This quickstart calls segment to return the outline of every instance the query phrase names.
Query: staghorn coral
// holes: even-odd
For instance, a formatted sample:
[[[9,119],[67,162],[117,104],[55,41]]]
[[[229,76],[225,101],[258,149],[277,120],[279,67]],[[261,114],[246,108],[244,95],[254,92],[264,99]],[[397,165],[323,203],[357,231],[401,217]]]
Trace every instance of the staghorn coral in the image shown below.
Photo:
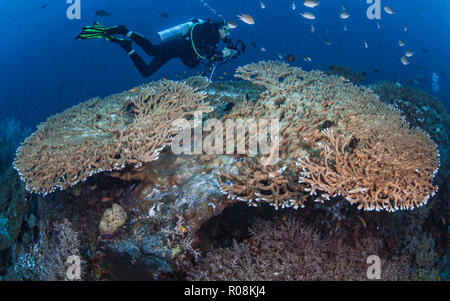
[[[54,223],[52,228],[48,221],[40,221],[39,227],[41,236],[38,242],[25,248],[19,249],[16,261],[14,267],[15,276],[20,280],[48,281],[67,280],[67,270],[69,265],[67,262],[68,256],[79,256],[81,266],[82,280],[85,275],[87,263],[81,256],[81,246],[80,233],[75,231],[72,224],[66,219]]]
[[[361,235],[353,242],[349,241],[349,237],[353,236],[353,231],[343,230],[333,236],[321,237],[320,233],[313,226],[300,222],[293,214],[282,217],[278,217],[271,221],[258,220],[249,228],[250,238],[239,243],[235,241],[232,247],[215,249],[208,253],[187,271],[189,280],[250,281],[262,281],[279,280],[283,281],[340,280],[368,280],[366,274],[368,266],[366,260],[369,255],[377,254],[382,247],[382,240],[374,235]],[[387,259],[383,258],[381,264],[381,280],[392,280],[409,279],[409,270],[405,258],[395,258]]]
[[[244,160],[221,172],[219,179],[222,191],[231,198],[247,201],[251,205],[260,202],[267,202],[276,207],[303,207],[307,194],[314,195],[319,187],[327,200],[330,196],[342,195],[365,210],[385,210],[411,209],[424,204],[438,189],[431,183],[439,167],[439,155],[436,146],[426,133],[417,129],[410,129],[398,109],[382,103],[371,89],[356,86],[337,76],[328,76],[318,71],[307,72],[280,62],[262,62],[239,67],[235,76],[265,88],[256,102],[245,101],[235,106],[225,118],[279,119],[281,127],[280,160],[274,168],[263,167],[244,157],[252,157],[254,162],[261,154],[243,156]],[[329,145],[328,128],[332,128],[337,138],[333,145]],[[332,174],[341,180],[328,183],[324,176]],[[269,182],[276,170],[282,170],[284,175]],[[293,180],[296,176],[301,179],[300,184]],[[335,151],[323,151],[327,147]],[[352,164],[358,164],[357,170]],[[355,176],[360,180],[351,180]],[[333,158],[339,154],[340,158]]]
[[[434,195],[437,189],[432,185],[432,180],[437,170],[433,170],[438,162],[436,147],[430,143],[424,143],[428,135],[421,130],[404,128],[404,133],[380,131],[366,137],[362,137],[355,148],[350,148],[351,137],[336,136],[332,130],[324,130],[323,133],[327,140],[320,145],[322,152],[322,158],[320,163],[312,163],[307,160],[303,160],[298,163],[302,170],[300,181],[311,186],[307,189],[313,196],[320,191],[326,192],[319,199],[328,199],[332,196],[342,195],[352,204],[358,204],[359,209],[378,211],[382,209],[393,211],[400,209],[413,209],[427,203],[428,199]]]
[[[25,182],[28,190],[43,194],[51,193],[59,188],[64,189],[86,179],[94,174],[104,171],[119,170],[131,165],[138,167],[144,164],[158,159],[159,154],[164,147],[171,143],[172,138],[178,131],[171,126],[175,119],[188,117],[195,111],[208,112],[212,109],[207,104],[202,102],[206,95],[185,84],[171,81],[160,81],[141,86],[136,93],[125,92],[102,99],[96,98],[78,105],[50,118],[38,127],[37,131],[25,140],[18,149],[14,165]]]
[[[246,202],[250,205],[255,206],[260,202],[267,202],[272,205],[277,207],[279,206],[284,208],[288,204],[292,204],[296,208],[298,206],[303,207],[305,195],[301,193],[301,187],[291,175],[285,174],[285,168],[275,165],[260,165],[251,158],[246,158],[238,164],[242,174],[229,174],[220,169],[220,176],[217,174],[217,179],[221,187],[222,192],[229,195],[231,199],[235,199]]]

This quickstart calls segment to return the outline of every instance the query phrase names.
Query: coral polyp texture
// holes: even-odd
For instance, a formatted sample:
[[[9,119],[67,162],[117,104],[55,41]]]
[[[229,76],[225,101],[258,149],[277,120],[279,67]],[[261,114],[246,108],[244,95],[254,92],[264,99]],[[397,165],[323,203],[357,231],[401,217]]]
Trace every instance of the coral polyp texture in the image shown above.
[[[221,190],[231,198],[246,201],[251,205],[265,201],[276,207],[303,207],[307,196],[314,196],[317,201],[323,202],[332,197],[342,196],[363,210],[384,210],[413,209],[426,203],[437,191],[437,186],[433,185],[433,179],[439,168],[439,154],[436,146],[427,133],[417,128],[411,128],[397,108],[383,103],[371,89],[354,85],[345,78],[327,75],[318,71],[307,72],[280,62],[261,62],[240,67],[235,76],[265,88],[256,102],[248,101],[236,106],[225,118],[275,118],[279,120],[281,129],[280,160],[274,167],[261,166],[254,162],[254,158],[246,158],[227,170],[222,170],[219,180]]]
[[[194,112],[208,112],[212,109],[203,101],[206,96],[190,86],[180,82],[168,81],[159,81],[141,86],[136,91],[132,90],[107,97],[103,99],[95,98],[80,104],[50,118],[45,122],[39,125],[37,131],[27,138],[18,149],[14,165],[29,191],[44,194],[50,193],[59,188],[65,189],[99,172],[123,169],[127,166],[139,167],[144,164],[158,159],[159,154],[164,147],[170,144],[174,135],[179,131],[171,126],[173,121],[179,118],[186,118]]]

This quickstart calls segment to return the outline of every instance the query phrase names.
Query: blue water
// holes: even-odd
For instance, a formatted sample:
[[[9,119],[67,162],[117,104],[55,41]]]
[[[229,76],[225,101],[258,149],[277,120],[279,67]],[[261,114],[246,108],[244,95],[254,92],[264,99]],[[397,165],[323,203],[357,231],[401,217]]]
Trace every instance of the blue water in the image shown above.
[[[176,74],[184,78],[204,69],[189,70],[178,60],[171,61],[150,78],[142,78],[122,49],[103,40],[87,41],[73,40],[83,25],[91,25],[95,19],[106,25],[126,24],[128,28],[144,35],[153,41],[157,41],[157,31],[182,23],[193,17],[218,19],[218,15],[237,20],[236,13],[248,13],[254,18],[255,24],[251,26],[239,21],[232,35],[233,40],[241,39],[247,42],[247,53],[215,72],[215,79],[227,72],[226,79],[230,78],[237,66],[261,60],[278,59],[278,54],[292,54],[297,58],[293,64],[306,70],[317,69],[327,70],[330,64],[346,65],[357,71],[368,72],[367,83],[383,80],[394,80],[404,84],[420,73],[429,79],[414,86],[431,93],[431,74],[435,71],[439,76],[441,92],[437,96],[450,109],[450,66],[449,59],[450,0],[381,0],[381,6],[389,5],[397,14],[389,15],[382,11],[380,23],[381,29],[377,30],[377,21],[366,19],[366,0],[348,0],[344,2],[351,17],[345,21],[338,17],[342,7],[342,1],[321,0],[319,6],[313,9],[303,6],[301,1],[296,1],[297,11],[291,8],[292,0],[265,0],[266,10],[261,8],[259,0],[208,0],[206,6],[199,0],[171,0],[159,1],[137,0],[130,1],[108,0],[81,0],[81,20],[70,20],[65,16],[68,5],[65,0],[15,0],[0,2],[0,27],[3,31],[0,47],[0,92],[0,119],[11,116],[32,127],[49,116],[91,97],[102,96],[125,90],[142,83],[163,78],[176,79]],[[407,48],[415,52],[408,66],[403,66],[399,60]],[[318,17],[313,21],[302,18],[299,12],[311,11]],[[108,17],[97,17],[94,12],[101,9],[113,14]],[[397,45],[400,38],[408,44],[401,48]],[[303,55],[312,57],[312,62],[303,61]],[[324,44],[326,39],[333,41],[331,47]],[[169,18],[162,18],[161,12],[169,13]],[[409,27],[408,32],[403,32],[405,22]],[[310,24],[314,24],[315,32],[311,33]],[[252,41],[258,45],[256,49],[251,46]],[[343,25],[348,25],[348,31],[344,32]],[[364,39],[368,44],[369,48],[364,48]],[[373,73],[372,69],[379,69],[380,73]],[[266,52],[259,50],[262,45]],[[429,53],[422,52],[424,47]],[[215,9],[215,14],[208,7]]]

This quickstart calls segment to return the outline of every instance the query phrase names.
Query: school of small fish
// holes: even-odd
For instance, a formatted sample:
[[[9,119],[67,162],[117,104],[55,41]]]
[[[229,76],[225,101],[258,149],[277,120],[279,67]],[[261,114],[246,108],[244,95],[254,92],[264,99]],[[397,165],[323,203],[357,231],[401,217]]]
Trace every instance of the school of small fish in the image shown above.
[[[347,33],[348,29],[347,20],[351,18],[351,15],[344,3],[337,17],[346,21],[342,26],[343,31]],[[246,13],[241,13],[236,16],[238,20],[249,25],[255,25],[255,20],[251,15]],[[411,63],[407,60],[414,56],[415,52],[408,48],[403,54],[400,60],[405,67]],[[303,2],[303,6],[309,9],[313,9],[320,5],[320,0],[299,0]],[[298,14],[305,19],[313,21],[317,19],[316,14],[311,11],[303,11]],[[281,59],[285,59],[291,63],[295,61],[295,56],[292,54],[287,55],[284,51],[283,54],[278,52],[278,57]],[[386,14],[391,15],[396,15],[397,13],[394,9],[389,6],[384,6],[383,9]],[[238,27],[238,23],[231,19],[226,22],[229,28],[233,29]],[[295,0],[292,0],[289,8],[293,11],[300,9]],[[259,2],[261,9],[265,10],[267,6],[266,5],[265,0],[259,0]],[[316,33],[316,28],[312,21],[309,25],[311,33]],[[403,47],[407,44],[403,39],[398,39],[398,47]],[[303,55],[304,62],[312,62],[311,56]],[[402,26],[403,32],[407,32],[409,28],[408,24],[403,24]],[[332,42],[329,38],[324,41],[324,45],[331,46]],[[367,40],[363,40],[363,44],[366,49],[369,48],[369,44]],[[213,9],[207,4],[205,0],[200,0],[206,8]],[[376,21],[377,29],[381,31],[381,25],[379,21]],[[259,50],[266,53],[267,49],[260,45]],[[428,17],[420,11],[418,12],[425,17]],[[256,48],[256,44],[252,42],[253,47]],[[374,72],[379,72],[379,69],[374,69]],[[328,29],[326,29],[326,34],[329,34]]]

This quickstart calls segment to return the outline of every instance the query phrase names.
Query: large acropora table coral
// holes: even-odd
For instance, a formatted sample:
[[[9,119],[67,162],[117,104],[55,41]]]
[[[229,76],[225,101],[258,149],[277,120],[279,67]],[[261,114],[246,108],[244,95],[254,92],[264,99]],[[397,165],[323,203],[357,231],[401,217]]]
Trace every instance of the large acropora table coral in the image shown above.
[[[237,68],[235,76],[259,87],[256,101],[248,96],[249,91],[242,89],[232,94],[222,93],[205,79],[191,78],[182,82],[160,81],[141,86],[136,92],[132,90],[102,99],[95,98],[49,118],[19,147],[14,164],[28,190],[45,195],[58,189],[66,189],[99,172],[123,179],[146,181],[145,176],[152,177],[149,168],[161,165],[160,154],[173,157],[168,161],[178,165],[184,162],[208,162],[200,172],[203,178],[208,178],[225,196],[217,195],[209,185],[199,185],[198,189],[204,189],[205,207],[213,211],[220,202],[222,207],[239,200],[255,206],[261,203],[269,203],[277,208],[302,208],[307,198],[322,202],[339,196],[365,210],[385,210],[412,209],[425,204],[438,188],[432,183],[439,166],[439,155],[436,145],[423,130],[411,128],[397,109],[381,102],[376,94],[368,88],[354,85],[343,78],[327,75],[318,71],[307,72],[280,62],[265,61]],[[168,147],[178,132],[171,123],[178,118],[186,118],[192,122],[193,111],[209,113],[209,118],[257,120],[264,119],[278,119],[280,126],[280,160],[274,165],[261,165],[262,154],[230,155],[174,156]],[[232,110],[223,116],[218,113],[217,99],[226,97],[234,103]],[[160,185],[170,189],[174,186],[184,187],[181,179]],[[155,192],[144,190],[146,194],[139,196],[149,201]],[[149,216],[160,206],[155,203],[149,210]],[[186,206],[187,199],[179,202],[179,209]],[[191,184],[182,189],[190,189],[193,185],[191,176]]]

